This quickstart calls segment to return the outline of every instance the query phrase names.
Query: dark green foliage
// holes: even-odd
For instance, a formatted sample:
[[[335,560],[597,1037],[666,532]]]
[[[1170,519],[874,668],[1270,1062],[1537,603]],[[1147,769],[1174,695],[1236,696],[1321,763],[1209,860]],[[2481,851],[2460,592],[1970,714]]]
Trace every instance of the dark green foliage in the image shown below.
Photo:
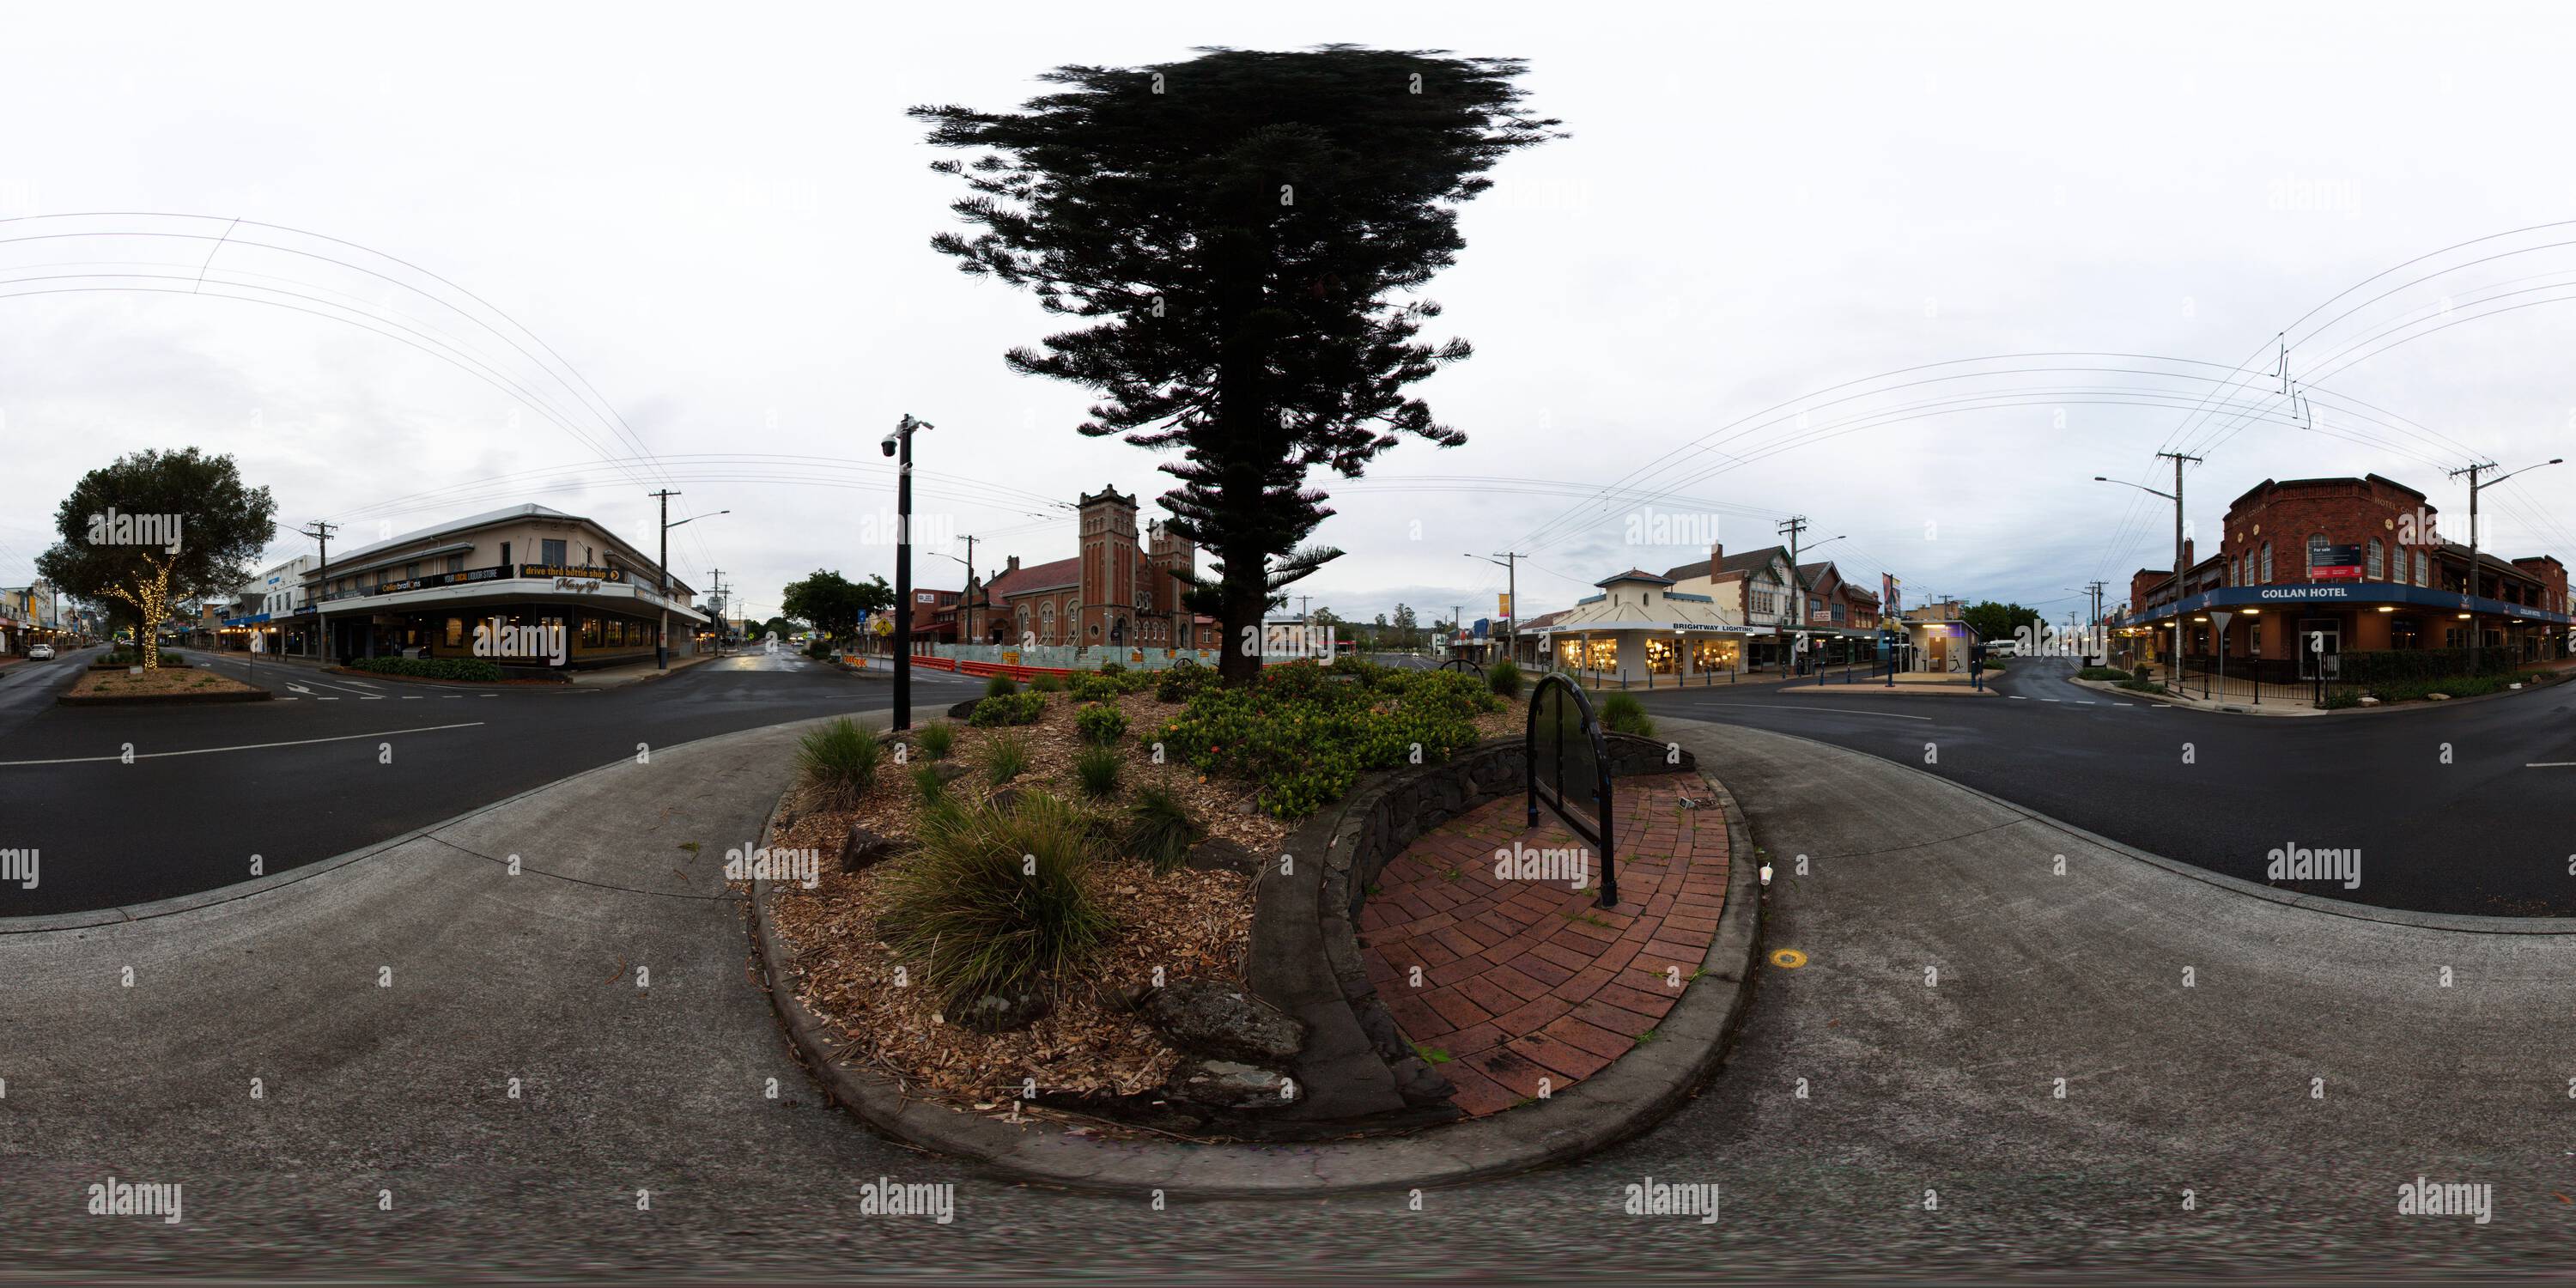
[[[955,725],[945,720],[935,720],[920,726],[914,734],[916,745],[934,761],[945,759],[953,749],[957,736]]]
[[[1075,774],[1085,794],[1096,798],[1109,797],[1117,792],[1123,767],[1123,756],[1116,748],[1104,745],[1082,747],[1072,760]]]
[[[1076,726],[1079,733],[1087,742],[1098,745],[1108,745],[1116,742],[1127,732],[1129,718],[1117,707],[1095,702],[1080,709],[1076,716]]]
[[[1555,124],[1519,109],[1521,62],[1335,45],[1296,53],[1214,49],[1188,61],[1133,68],[1065,66],[1042,77],[1060,87],[1017,114],[918,106],[933,144],[979,154],[934,166],[965,181],[970,195],[951,206],[973,235],[943,232],[932,243],[968,272],[1034,291],[1045,310],[1086,320],[1005,356],[1011,370],[1076,382],[1100,395],[1079,431],[1185,456],[1166,468],[1181,484],[1160,498],[1174,529],[1214,555],[1214,578],[1192,581],[1185,603],[1223,622],[1220,669],[1229,684],[1251,683],[1262,664],[1247,648],[1275,594],[1340,553],[1300,544],[1331,511],[1305,477],[1318,464],[1350,478],[1408,433],[1447,447],[1464,442],[1405,388],[1471,352],[1463,340],[1428,344],[1418,332],[1440,309],[1417,291],[1462,248],[1456,208],[1492,185],[1483,173],[1508,153],[1548,138]]]
[[[1193,694],[1216,681],[1216,674],[1212,668],[1192,665],[1172,667],[1159,673],[1154,684],[1157,700],[1167,703],[1184,702]]]
[[[1607,730],[1645,737],[1654,737],[1655,725],[1637,698],[1625,692],[1609,694],[1601,705],[1598,715],[1602,724]]]
[[[1506,698],[1517,697],[1523,686],[1523,673],[1515,661],[1509,658],[1496,660],[1486,671],[1486,680],[1491,692]]]
[[[812,623],[816,632],[826,641],[845,641],[855,636],[866,613],[889,611],[893,606],[893,590],[881,575],[873,575],[867,583],[852,583],[836,572],[820,569],[782,588],[782,614]]]
[[[879,923],[889,945],[921,966],[923,979],[950,1005],[1061,980],[1081,966],[1101,945],[1115,924],[1093,891],[1098,835],[1082,812],[1049,793],[1028,792],[1006,813],[985,802],[927,810],[921,818],[919,853],[893,872],[889,885],[889,914]]]
[[[978,701],[969,722],[976,727],[991,727],[1032,724],[1041,719],[1047,700],[1046,694],[1032,692],[989,696]]]
[[[942,777],[936,764],[925,763],[914,768],[912,778],[916,798],[924,808],[937,807],[946,800],[946,780]]]
[[[377,657],[353,659],[349,668],[377,674],[472,682],[496,682],[507,678],[508,673],[498,664],[479,658],[426,658]]]
[[[1341,796],[1359,772],[1410,763],[1418,746],[1422,763],[1440,761],[1477,739],[1474,717],[1503,707],[1478,678],[1455,672],[1388,670],[1378,685],[1360,684],[1337,678],[1310,661],[1267,667],[1253,686],[1208,688],[1191,697],[1180,716],[1146,737],[1203,773],[1229,773],[1261,784],[1260,804],[1279,818],[1299,817]]]
[[[1128,854],[1151,865],[1157,873],[1167,873],[1179,867],[1205,833],[1176,794],[1156,784],[1138,788],[1129,816],[1129,825],[1125,839]]]
[[[1029,691],[1039,693],[1053,693],[1065,691],[1066,683],[1063,678],[1051,673],[1039,673],[1031,678],[1028,684]],[[988,683],[988,695],[993,691]],[[995,678],[1008,678],[997,675]]]
[[[988,677],[984,690],[986,698],[1012,695],[1019,692],[1019,685],[1013,678],[1003,673],[997,672]]]
[[[999,786],[1027,771],[1031,756],[1031,749],[1025,737],[1014,732],[995,735],[986,745],[983,754],[983,763],[988,783]]]
[[[888,758],[885,744],[871,731],[862,729],[845,717],[802,735],[796,757],[800,786],[806,788],[822,810],[837,811],[854,809],[872,788],[877,768]]]

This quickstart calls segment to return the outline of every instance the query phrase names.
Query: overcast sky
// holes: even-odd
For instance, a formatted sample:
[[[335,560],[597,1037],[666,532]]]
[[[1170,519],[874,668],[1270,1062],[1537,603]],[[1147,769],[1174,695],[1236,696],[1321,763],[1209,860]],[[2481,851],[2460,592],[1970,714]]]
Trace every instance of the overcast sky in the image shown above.
[[[985,5],[975,7],[40,5],[0,9],[0,582],[24,584],[60,497],[82,473],[132,449],[194,445],[230,454],[280,501],[276,560],[312,549],[293,529],[331,518],[351,543],[525,500],[588,515],[649,546],[653,486],[683,491],[673,517],[730,509],[673,533],[672,566],[702,589],[719,566],[755,613],[775,612],[780,584],[817,566],[892,574],[879,437],[906,411],[938,424],[920,443],[925,530],[978,534],[978,564],[1074,554],[1070,499],[1104,484],[1159,495],[1156,454],[1075,434],[1088,392],[1006,372],[1001,353],[1051,329],[1033,300],[929,251],[955,194],[907,105],[1017,106],[1054,64],[1172,61],[1201,45],[1291,49],[1331,41],[1528,58],[1532,103],[1573,135],[1507,159],[1462,220],[1466,251],[1428,290],[1478,355],[1416,387],[1470,442],[1445,452],[1409,440],[1335,495],[1321,539],[1350,553],[1297,588],[1344,614],[1491,612],[1504,572],[1461,555],[1519,549],[1525,612],[1564,607],[1610,571],[1700,558],[1709,519],[1732,550],[1771,543],[1777,516],[1802,512],[1848,574],[1903,576],[1909,601],[1940,593],[2073,608],[2072,587],[2170,561],[2171,507],[2094,474],[2172,485],[2160,446],[2206,444],[2186,483],[2205,554],[2226,501],[2263,479],[2382,472],[2425,491],[2464,536],[2467,493],[2441,471],[2489,455],[2509,469],[2564,452],[2576,435],[2576,307],[2576,224],[2493,238],[2337,294],[2419,255],[2576,216],[2566,132],[2576,13],[2542,6],[1858,6],[1822,16],[1781,6]],[[2576,559],[2576,464],[2489,492],[2488,547]],[[2288,328],[2315,430],[2278,391],[2273,339]],[[954,588],[963,567],[929,556],[918,580]],[[84,212],[164,212],[198,219],[49,219]],[[1963,359],[2071,350],[2129,358]],[[1601,495],[1622,480],[1672,496]]]

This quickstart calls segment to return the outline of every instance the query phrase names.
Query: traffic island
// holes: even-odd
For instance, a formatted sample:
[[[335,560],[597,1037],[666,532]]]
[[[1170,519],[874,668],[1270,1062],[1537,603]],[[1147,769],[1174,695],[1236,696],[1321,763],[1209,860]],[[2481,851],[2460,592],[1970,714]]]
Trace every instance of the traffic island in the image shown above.
[[[69,706],[185,705],[267,701],[274,697],[269,691],[200,669],[182,666],[157,668],[136,672],[122,668],[113,669],[94,667],[81,675],[56,701]]]
[[[1590,990],[1580,1004],[1496,1041],[1577,1063],[1550,1045],[1564,1034],[1602,1043],[1563,1021],[1581,1004],[1599,1019],[1627,998],[1618,974],[1645,956],[1664,966],[1660,1015],[1572,1073],[1499,1103],[1478,1083],[1448,1078],[1414,1048],[1379,997],[1358,933],[1383,872],[1403,873],[1406,849],[1445,823],[1493,831],[1522,791],[1520,739],[1479,742],[1446,761],[1375,774],[1269,846],[1212,838],[1192,851],[1185,870],[1250,897],[1249,925],[1197,939],[1209,970],[1165,969],[1158,984],[1144,964],[1169,950],[1137,952],[1112,987],[1031,999],[1037,1019],[1007,1014],[1014,1006],[934,1008],[935,1028],[962,1026],[952,1069],[887,1058],[908,1040],[869,1018],[896,988],[927,1004],[916,978],[897,983],[894,957],[852,951],[853,937],[903,938],[883,908],[825,920],[796,905],[813,897],[791,870],[797,853],[821,848],[794,798],[765,832],[770,865],[752,873],[750,928],[771,998],[801,1059],[842,1105],[897,1140],[1048,1184],[1203,1199],[1434,1185],[1518,1172],[1569,1159],[1640,1132],[1677,1107],[1713,1073],[1748,1001],[1761,906],[1753,869],[1726,861],[1751,850],[1734,803],[1671,745],[1613,735],[1612,769],[1638,781],[1621,878],[1639,883],[1604,949],[1566,972]],[[1113,870],[1136,907],[1199,907],[1218,922],[1226,902],[1177,899],[1131,867]],[[844,856],[861,870],[902,861],[905,843],[874,833],[845,836]],[[1167,1049],[1167,1059],[1123,1062],[1113,1053],[1139,1041]],[[982,1029],[1017,1026],[1038,1037],[995,1049]],[[1470,979],[1500,986],[1506,960],[1490,957]],[[1240,979],[1222,969],[1231,951],[1241,951]],[[1549,913],[1560,926],[1603,927]],[[1506,935],[1481,951],[1508,953]]]

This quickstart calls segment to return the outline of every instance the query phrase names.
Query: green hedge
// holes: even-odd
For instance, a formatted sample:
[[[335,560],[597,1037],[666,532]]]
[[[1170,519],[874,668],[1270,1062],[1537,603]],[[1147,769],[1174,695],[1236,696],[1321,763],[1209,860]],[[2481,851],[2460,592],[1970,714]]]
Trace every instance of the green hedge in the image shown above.
[[[1041,718],[1047,702],[1047,695],[1038,691],[992,695],[978,701],[969,720],[974,727],[991,727],[1033,724]]]
[[[471,682],[495,682],[507,678],[507,673],[495,663],[476,658],[438,658],[420,659],[393,657],[358,658],[350,663],[352,669],[379,674]]]
[[[1257,782],[1261,806],[1280,819],[1300,817],[1342,796],[1360,772],[1411,763],[1418,744],[1423,764],[1445,759],[1477,739],[1474,717],[1503,707],[1479,678],[1452,672],[1378,668],[1376,674],[1333,673],[1308,660],[1265,668],[1257,683],[1235,687],[1206,687],[1191,695],[1180,717],[1144,734],[1144,741],[1163,744],[1166,754],[1206,773],[1225,773]]]
[[[2340,654],[2340,682],[2365,685],[2510,674],[2519,667],[2519,658],[2507,649],[2481,649],[2478,665],[2473,669],[2467,649],[2348,651]]]

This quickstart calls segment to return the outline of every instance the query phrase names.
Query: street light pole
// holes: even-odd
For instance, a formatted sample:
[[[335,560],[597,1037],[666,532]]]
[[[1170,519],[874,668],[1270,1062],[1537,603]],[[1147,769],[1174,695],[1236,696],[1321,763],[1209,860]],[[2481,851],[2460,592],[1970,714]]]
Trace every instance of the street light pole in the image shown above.
[[[2183,595],[2188,570],[2185,566],[2184,543],[2184,499],[2183,467],[2186,462],[2197,462],[2202,458],[2171,452],[2158,452],[2157,457],[2173,459],[2175,472],[2175,491],[2167,493],[2137,484],[2095,475],[2095,481],[2122,483],[2173,501],[2175,505],[2175,526],[2173,588],[2173,653],[2168,665],[2167,686],[2180,695],[2180,668],[2184,646]]]
[[[1485,561],[1507,569],[1507,585],[1506,598],[1510,609],[1503,615],[1506,632],[1504,639],[1506,655],[1517,663],[1517,613],[1519,605],[1516,592],[1516,560],[1524,554],[1516,552],[1504,552],[1498,557],[1485,557],[1466,554],[1468,558],[1481,558]]]
[[[912,638],[911,589],[912,440],[914,432],[935,427],[906,413],[880,446],[889,454],[898,455],[898,545],[896,559],[896,601],[892,729],[899,731],[910,729],[910,699],[911,677],[910,648]]]
[[[661,502],[660,553],[657,563],[658,592],[661,603],[661,628],[657,634],[656,669],[668,670],[667,636],[669,624],[669,581],[667,573],[667,535],[669,530],[709,515],[688,516],[675,523],[667,520],[667,499],[682,493],[665,489],[649,495],[659,498]],[[728,514],[729,510],[711,512],[715,515]]]
[[[2479,497],[2482,487],[2497,484],[2528,470],[2561,463],[2565,458],[2554,458],[2538,465],[2526,466],[2482,483],[2479,474],[2499,467],[2491,460],[2449,472],[2451,477],[2468,476],[2470,493],[2470,554],[2469,609],[2471,614],[2469,635],[2470,674],[2479,674],[2482,634],[2482,623],[2476,615],[2475,603],[2482,586],[2479,533],[2478,529]]]

